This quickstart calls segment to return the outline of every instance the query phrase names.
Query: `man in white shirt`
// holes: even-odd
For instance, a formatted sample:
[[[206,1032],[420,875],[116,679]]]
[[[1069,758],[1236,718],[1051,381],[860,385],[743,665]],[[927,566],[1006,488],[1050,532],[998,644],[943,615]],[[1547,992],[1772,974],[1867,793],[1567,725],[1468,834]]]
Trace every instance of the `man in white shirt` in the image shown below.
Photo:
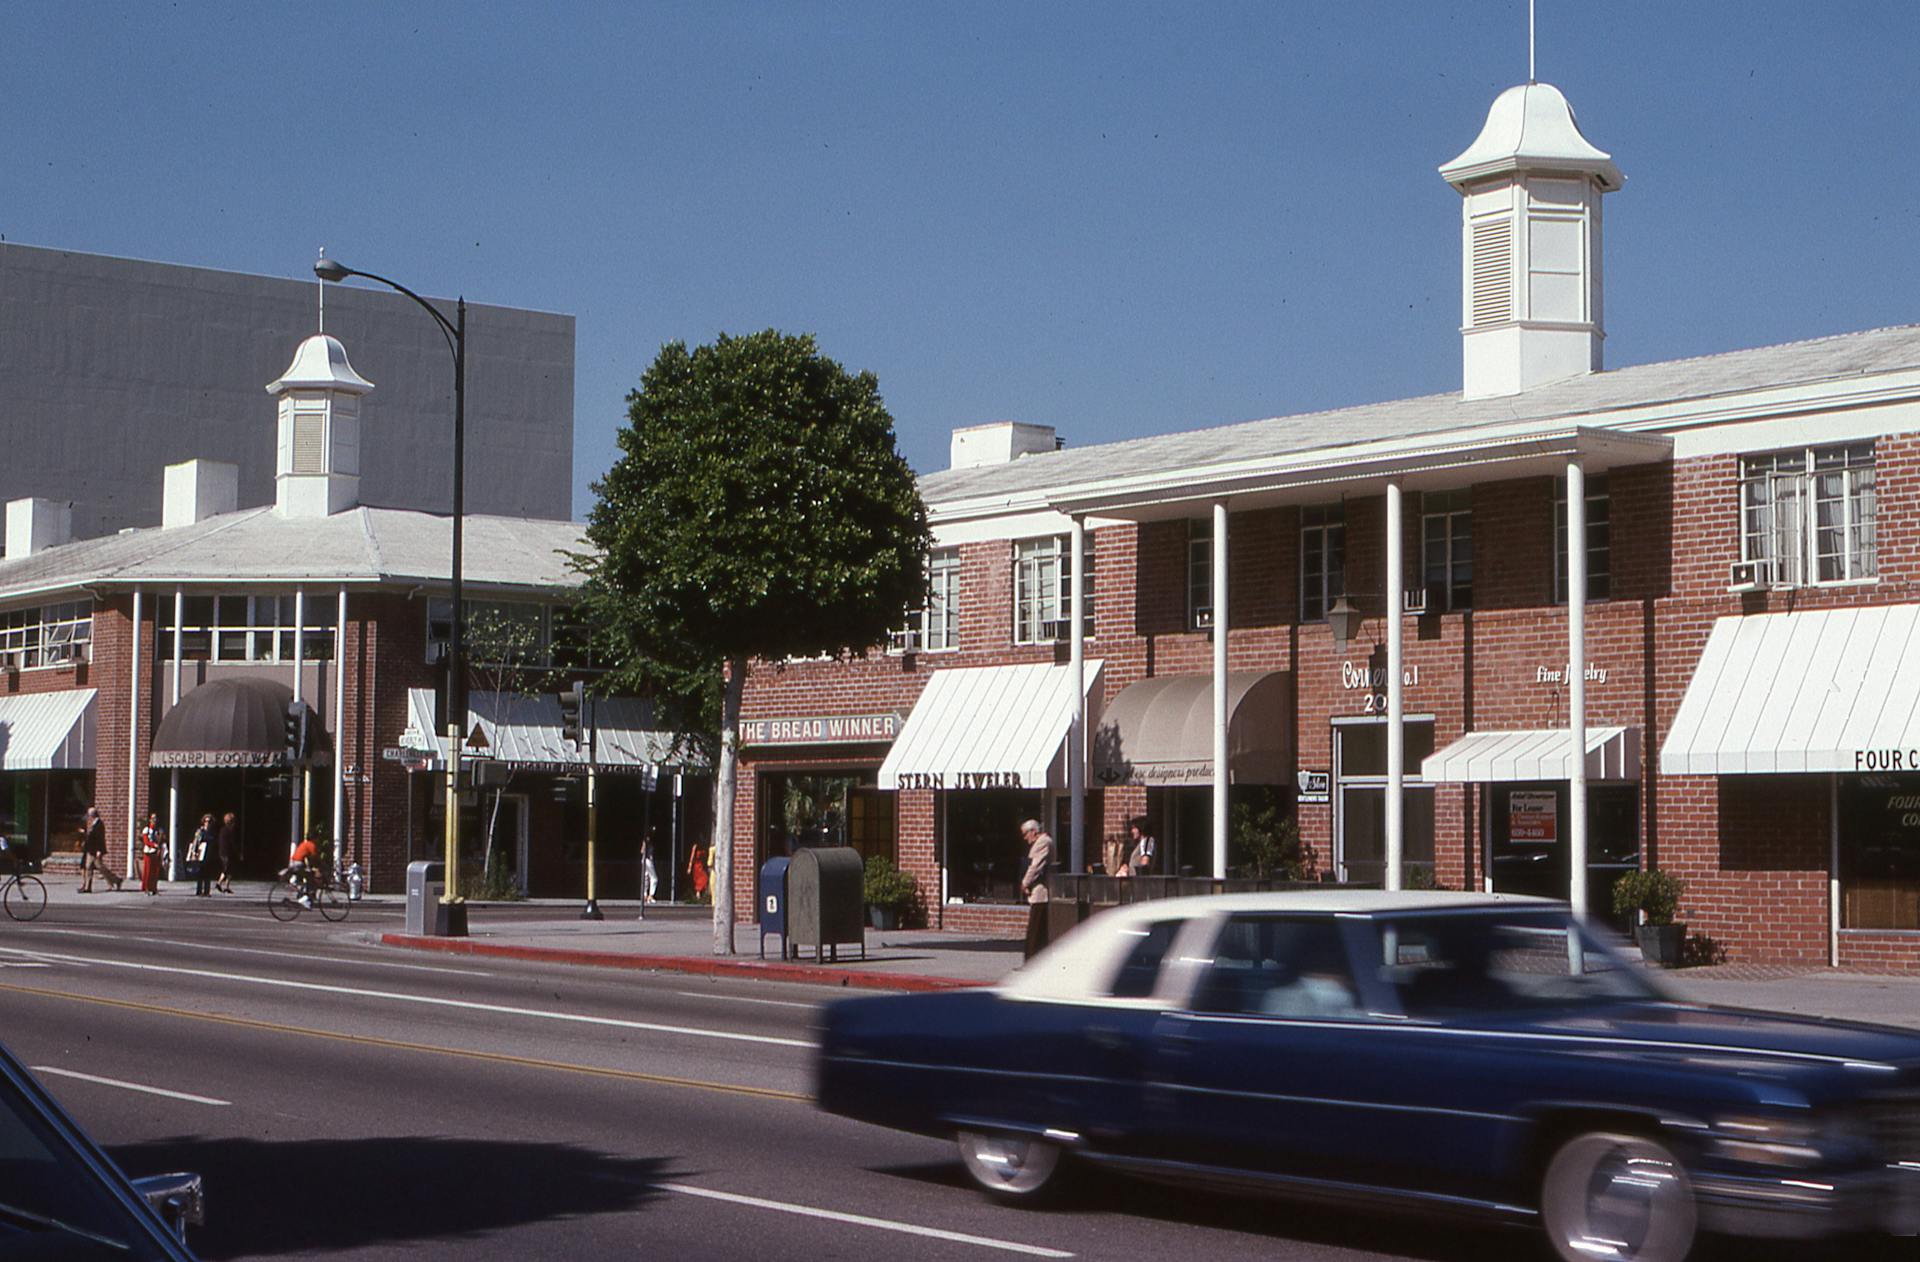
[[[1157,841],[1148,831],[1148,819],[1141,815],[1129,821],[1129,832],[1132,844],[1126,867],[1129,874],[1135,876],[1154,875],[1157,862]]]

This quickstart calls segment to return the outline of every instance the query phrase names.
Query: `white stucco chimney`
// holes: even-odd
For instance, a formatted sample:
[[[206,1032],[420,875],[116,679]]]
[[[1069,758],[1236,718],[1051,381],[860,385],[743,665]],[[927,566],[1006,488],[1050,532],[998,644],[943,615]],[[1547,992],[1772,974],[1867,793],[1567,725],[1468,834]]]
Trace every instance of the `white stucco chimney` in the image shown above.
[[[1481,134],[1467,150],[1438,170],[1463,195],[1463,396],[1469,398],[1511,395],[1550,382],[1597,371],[1602,367],[1601,197],[1621,187],[1624,178],[1609,156],[1586,141],[1563,94],[1550,84],[1531,83],[1508,89],[1495,100]]]
[[[237,464],[197,459],[167,466],[164,471],[162,527],[168,529],[196,523],[216,515],[236,511],[238,507],[239,468]]]
[[[5,560],[29,556],[72,540],[72,502],[33,498],[24,498],[7,502],[5,510]]]
[[[950,469],[960,469],[1007,463],[1024,455],[1056,451],[1061,446],[1053,426],[1008,421],[1002,421],[954,429],[951,434]]]
[[[338,338],[317,333],[301,343],[288,370],[266,389],[279,400],[275,511],[282,516],[311,517],[326,516],[358,505],[360,397],[375,387],[353,369]]]

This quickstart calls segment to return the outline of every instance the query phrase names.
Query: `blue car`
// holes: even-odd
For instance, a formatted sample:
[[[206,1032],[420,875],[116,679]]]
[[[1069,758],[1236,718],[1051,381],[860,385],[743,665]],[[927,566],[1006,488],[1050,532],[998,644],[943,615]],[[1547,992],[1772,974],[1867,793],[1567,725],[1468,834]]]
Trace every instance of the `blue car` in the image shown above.
[[[1699,1232],[1809,1238],[1843,1232],[1920,1232],[1920,1034],[1893,1028],[1694,1005],[1668,997],[1645,965],[1554,901],[1492,895],[1332,890],[1168,900],[1119,907],[1089,919],[995,989],[846,1000],[824,1015],[816,1098],[828,1112],[956,1141],[967,1173],[985,1191],[1012,1202],[1043,1199],[1074,1163],[1091,1163],[1155,1179],[1261,1193],[1540,1223],[1562,1259],[1667,1262],[1687,1257]]]

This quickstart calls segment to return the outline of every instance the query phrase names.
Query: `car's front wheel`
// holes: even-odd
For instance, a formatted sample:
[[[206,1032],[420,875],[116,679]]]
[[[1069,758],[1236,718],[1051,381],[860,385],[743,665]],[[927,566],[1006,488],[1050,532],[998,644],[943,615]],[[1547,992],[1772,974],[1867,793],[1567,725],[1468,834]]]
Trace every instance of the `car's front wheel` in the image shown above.
[[[1058,1184],[1062,1153],[1058,1146],[1045,1140],[1015,1135],[961,1131],[957,1140],[964,1167],[976,1184],[993,1196],[1010,1201],[1035,1202]]]
[[[1650,1137],[1623,1133],[1589,1132],[1570,1139],[1554,1155],[1542,1182],[1541,1219],[1557,1254],[1568,1262],[1591,1262],[1599,1257],[1625,1262],[1679,1262],[1688,1255],[1697,1230],[1697,1213],[1692,1188],[1684,1164],[1669,1147]]]

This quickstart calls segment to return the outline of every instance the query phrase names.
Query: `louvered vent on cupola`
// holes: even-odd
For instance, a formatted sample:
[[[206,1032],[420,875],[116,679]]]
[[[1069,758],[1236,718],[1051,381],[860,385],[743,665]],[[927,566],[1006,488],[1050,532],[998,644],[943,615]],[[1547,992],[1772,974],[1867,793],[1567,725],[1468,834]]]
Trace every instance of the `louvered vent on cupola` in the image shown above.
[[[1512,224],[1509,218],[1501,217],[1475,223],[1472,228],[1471,251],[1471,327],[1483,327],[1513,319],[1513,253]]]

